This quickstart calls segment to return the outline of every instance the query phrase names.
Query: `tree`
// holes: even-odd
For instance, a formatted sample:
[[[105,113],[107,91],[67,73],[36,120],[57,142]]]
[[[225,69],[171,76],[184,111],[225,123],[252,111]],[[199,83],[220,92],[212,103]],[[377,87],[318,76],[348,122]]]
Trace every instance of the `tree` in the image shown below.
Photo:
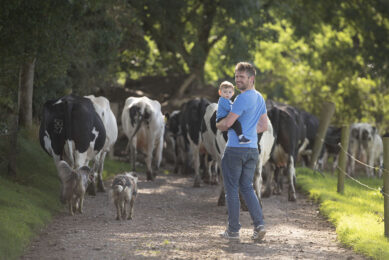
[[[198,86],[204,85],[204,68],[210,51],[217,42],[226,37],[227,41],[224,47],[225,51],[230,53],[229,63],[248,58],[248,50],[253,43],[250,41],[255,34],[255,28],[261,24],[259,15],[261,7],[260,2],[255,0],[247,1],[239,1],[227,0],[223,1],[203,0],[190,0],[184,1],[164,0],[154,1],[156,0],[136,1],[129,0],[129,3],[136,9],[137,15],[142,22],[144,33],[154,41],[163,60],[162,61],[170,70],[174,72],[189,74],[185,83],[184,81],[183,87],[190,85],[191,81],[196,81]]]

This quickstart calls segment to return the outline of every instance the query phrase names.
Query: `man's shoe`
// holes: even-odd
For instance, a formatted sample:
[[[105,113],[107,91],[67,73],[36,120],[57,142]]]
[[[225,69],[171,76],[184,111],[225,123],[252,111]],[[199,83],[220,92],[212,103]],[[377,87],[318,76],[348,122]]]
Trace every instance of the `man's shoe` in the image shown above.
[[[239,144],[246,144],[251,143],[251,140],[248,139],[243,136],[239,138]]]
[[[240,237],[239,239],[239,232],[231,232],[227,230],[219,235],[221,236],[219,237],[223,238],[228,239],[232,241],[239,241]]]
[[[254,230],[252,238],[255,241],[261,241],[264,237],[266,233],[265,227],[262,225],[260,225],[255,228],[254,229]]]

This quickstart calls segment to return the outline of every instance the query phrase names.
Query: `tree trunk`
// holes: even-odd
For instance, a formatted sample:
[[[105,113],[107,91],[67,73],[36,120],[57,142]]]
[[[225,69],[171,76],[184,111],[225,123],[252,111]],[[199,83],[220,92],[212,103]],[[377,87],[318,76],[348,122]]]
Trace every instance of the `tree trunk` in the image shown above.
[[[33,59],[24,63],[21,67],[19,77],[18,105],[19,125],[23,127],[30,127],[32,124],[32,112],[33,90],[34,73],[35,67],[35,63],[36,59],[34,57]]]
[[[8,149],[8,162],[7,173],[8,177],[16,177],[17,173],[16,167],[17,147],[18,127],[18,119],[17,115],[14,114],[9,117],[10,118],[8,126],[9,131],[8,142],[7,141]]]

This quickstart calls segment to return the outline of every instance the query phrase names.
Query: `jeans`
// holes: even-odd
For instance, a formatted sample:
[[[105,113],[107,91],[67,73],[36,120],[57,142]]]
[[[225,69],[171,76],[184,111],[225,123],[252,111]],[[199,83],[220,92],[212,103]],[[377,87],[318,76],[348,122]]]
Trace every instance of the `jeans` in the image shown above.
[[[222,160],[222,169],[224,186],[226,195],[226,199],[228,214],[228,230],[231,232],[239,232],[241,226],[239,222],[240,206],[239,193],[239,189],[247,206],[255,228],[260,225],[264,225],[262,209],[253,188],[253,180],[255,169],[257,165],[259,153],[256,148],[226,147]]]

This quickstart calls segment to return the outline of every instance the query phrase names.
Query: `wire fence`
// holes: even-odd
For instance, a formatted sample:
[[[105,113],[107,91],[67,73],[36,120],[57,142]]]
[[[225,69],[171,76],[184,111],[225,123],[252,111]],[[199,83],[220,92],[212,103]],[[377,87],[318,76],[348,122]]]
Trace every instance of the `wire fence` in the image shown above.
[[[383,166],[377,167],[372,166],[365,163],[361,161],[356,158],[345,149],[341,144],[342,143],[337,143],[340,148],[340,152],[346,153],[348,160],[353,160],[359,164],[363,166],[375,170],[373,171],[377,171],[381,170],[383,174],[389,174],[389,170],[385,169]],[[377,188],[370,187],[370,186],[360,181],[353,177],[345,171],[338,166],[336,166],[336,168],[351,180],[359,185],[364,187],[370,190],[379,192],[385,197],[389,198],[389,194],[385,193],[383,187]],[[324,145],[326,142],[322,140]]]

